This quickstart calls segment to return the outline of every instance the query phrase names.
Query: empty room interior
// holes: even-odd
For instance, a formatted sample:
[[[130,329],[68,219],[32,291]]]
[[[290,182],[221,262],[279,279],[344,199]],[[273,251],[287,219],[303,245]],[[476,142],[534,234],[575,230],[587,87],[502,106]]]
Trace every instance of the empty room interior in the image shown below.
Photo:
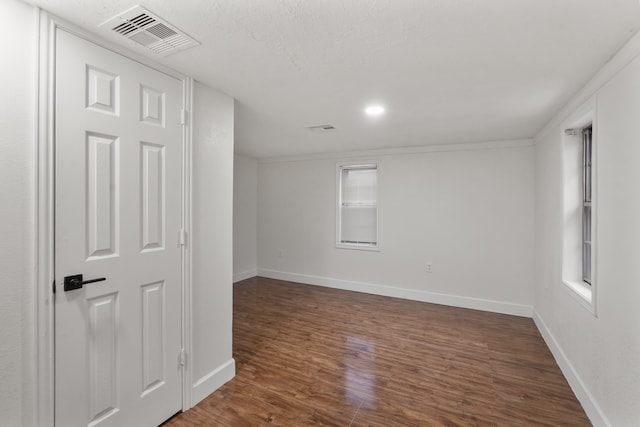
[[[640,426],[640,41],[640,3],[636,0],[306,0],[145,0],[1,0],[0,5],[1,74],[0,121],[0,182],[2,186],[0,257],[0,425],[7,426],[366,426]]]

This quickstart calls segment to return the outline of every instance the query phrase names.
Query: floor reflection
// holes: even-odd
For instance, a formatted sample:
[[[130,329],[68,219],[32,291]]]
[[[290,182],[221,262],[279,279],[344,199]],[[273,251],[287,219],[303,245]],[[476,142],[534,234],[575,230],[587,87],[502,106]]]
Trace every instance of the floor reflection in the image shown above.
[[[345,388],[345,396],[346,400],[367,409],[375,409],[376,405],[375,383],[376,379],[375,370],[375,343],[368,339],[363,337],[353,336],[347,336],[345,350],[345,372],[344,376]]]

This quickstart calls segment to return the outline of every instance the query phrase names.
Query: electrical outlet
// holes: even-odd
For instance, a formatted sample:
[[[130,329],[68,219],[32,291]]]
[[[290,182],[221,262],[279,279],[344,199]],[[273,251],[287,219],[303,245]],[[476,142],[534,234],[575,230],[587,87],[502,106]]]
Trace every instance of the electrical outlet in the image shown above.
[[[425,272],[428,273],[432,273],[432,265],[430,262],[426,264]]]

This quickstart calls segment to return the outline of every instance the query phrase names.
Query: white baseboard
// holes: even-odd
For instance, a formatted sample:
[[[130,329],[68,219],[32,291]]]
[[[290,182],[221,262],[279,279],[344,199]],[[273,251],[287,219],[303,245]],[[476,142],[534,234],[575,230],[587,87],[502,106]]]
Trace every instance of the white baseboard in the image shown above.
[[[476,298],[437,293],[426,291],[393,287],[383,285],[337,279],[325,277],[286,272],[259,268],[257,272],[258,276],[307,284],[385,296],[438,304],[486,311],[531,318],[533,314],[533,307],[527,305]]]
[[[235,361],[233,358],[228,361],[214,370],[197,380],[194,384],[192,390],[192,407],[201,401],[219,388],[235,376]]]
[[[596,427],[611,427],[611,424],[606,417],[593,396],[586,387],[584,383],[570,361],[541,317],[538,312],[534,310],[533,315],[533,319],[542,336],[573,391],[586,413],[592,423]]]
[[[253,269],[249,270],[233,274],[233,283],[234,283],[254,277],[257,275],[257,269]]]

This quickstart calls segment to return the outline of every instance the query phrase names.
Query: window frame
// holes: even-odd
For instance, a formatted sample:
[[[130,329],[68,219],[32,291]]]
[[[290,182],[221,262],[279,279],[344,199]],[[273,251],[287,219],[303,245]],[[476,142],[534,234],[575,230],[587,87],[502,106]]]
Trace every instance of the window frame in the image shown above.
[[[596,100],[594,96],[563,122],[562,153],[562,215],[561,219],[562,229],[562,282],[567,293],[595,317],[597,317],[597,185],[598,140]],[[584,266],[584,250],[585,230],[584,225],[586,184],[585,179],[585,165],[582,130],[591,126],[591,200],[590,204],[591,218],[591,236],[590,264],[591,272],[590,283],[585,281]],[[578,214],[575,209],[580,209]]]
[[[591,123],[581,129],[583,166],[582,170],[583,186],[582,199],[583,197],[582,208],[582,280],[590,286],[592,283],[592,266],[593,246],[592,242],[593,232],[593,217],[592,212],[593,190],[593,176],[592,172],[593,150],[593,124]]]
[[[381,164],[379,160],[363,159],[365,160],[357,160],[341,161],[336,163],[336,196],[335,200],[336,216],[336,222],[335,247],[338,249],[345,249],[369,251],[380,252],[380,246],[379,226],[380,222],[380,188]],[[367,166],[375,166],[377,179],[376,186],[376,241],[375,245],[371,244],[349,243],[345,243],[341,242],[342,226],[342,171],[346,168],[362,168]]]

